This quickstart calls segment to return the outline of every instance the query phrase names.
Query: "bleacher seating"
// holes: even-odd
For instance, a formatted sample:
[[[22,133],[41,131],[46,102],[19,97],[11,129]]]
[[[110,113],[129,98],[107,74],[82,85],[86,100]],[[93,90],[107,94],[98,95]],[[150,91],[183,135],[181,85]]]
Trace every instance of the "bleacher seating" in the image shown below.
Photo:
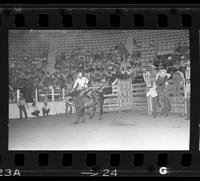
[[[77,66],[80,64],[81,56],[84,56],[85,60],[84,64],[86,68],[93,68],[101,62],[99,66],[104,65],[104,68],[107,72],[110,65],[114,66],[121,61],[120,54],[113,51],[118,43],[125,44],[127,37],[131,37],[136,40],[133,45],[133,52],[138,52],[142,55],[133,60],[140,62],[142,67],[147,67],[151,65],[155,58],[156,54],[160,51],[172,51],[181,43],[185,42],[188,47],[189,45],[189,35],[188,31],[182,30],[134,30],[94,30],[57,30],[11,30],[9,33],[9,61],[15,63],[14,69],[18,69],[19,70],[17,75],[25,71],[27,68],[22,68],[21,64],[28,64],[25,66],[31,66],[31,74],[36,74],[47,69],[48,54],[52,51],[49,46],[49,43],[52,38],[56,45],[55,49],[56,51],[56,60],[63,52],[72,63],[72,69],[74,72],[78,71]],[[98,59],[90,63],[91,58],[95,59],[95,54],[100,54],[101,52],[105,56],[110,56],[110,57]],[[80,55],[75,57],[79,62],[76,62],[70,57],[75,50]],[[67,67],[69,63],[60,62],[58,67]],[[47,78],[43,74],[39,78],[35,78],[34,80]],[[39,67],[38,71],[36,71],[38,62],[43,62]],[[121,66],[119,65],[114,68],[114,70],[118,69]],[[8,78],[13,79],[16,73]],[[28,76],[24,73],[24,77]],[[59,68],[58,71],[62,71]],[[42,83],[36,83],[40,85]],[[63,73],[60,72],[61,76]]]

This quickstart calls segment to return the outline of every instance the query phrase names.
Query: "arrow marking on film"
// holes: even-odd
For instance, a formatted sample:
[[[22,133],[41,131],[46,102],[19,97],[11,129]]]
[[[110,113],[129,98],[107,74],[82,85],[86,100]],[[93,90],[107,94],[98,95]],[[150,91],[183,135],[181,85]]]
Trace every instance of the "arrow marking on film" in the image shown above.
[[[94,176],[99,175],[98,171],[97,173],[93,173],[92,174],[93,170],[88,170],[91,172],[81,172],[81,174],[84,174],[92,176],[90,177]]]

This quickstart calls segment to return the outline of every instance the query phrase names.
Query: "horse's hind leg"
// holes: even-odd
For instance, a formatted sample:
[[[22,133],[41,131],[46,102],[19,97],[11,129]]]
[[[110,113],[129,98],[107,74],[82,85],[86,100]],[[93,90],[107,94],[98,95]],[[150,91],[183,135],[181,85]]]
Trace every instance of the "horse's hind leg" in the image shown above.
[[[82,121],[80,122],[85,122],[85,114],[84,116],[85,110],[83,109],[81,113]]]
[[[83,114],[82,119],[83,124],[85,122],[85,118]]]
[[[102,120],[103,108],[103,106],[101,105],[99,105],[99,120]]]
[[[72,105],[69,105],[70,110],[69,113],[70,114],[72,114]]]
[[[104,100],[101,100],[99,104],[99,120],[102,120],[103,108],[103,106]]]
[[[65,114],[69,113],[68,112],[68,108],[69,104],[67,102],[65,105]]]
[[[78,124],[80,117],[80,115],[78,113],[77,116],[75,123],[74,121],[74,124]]]

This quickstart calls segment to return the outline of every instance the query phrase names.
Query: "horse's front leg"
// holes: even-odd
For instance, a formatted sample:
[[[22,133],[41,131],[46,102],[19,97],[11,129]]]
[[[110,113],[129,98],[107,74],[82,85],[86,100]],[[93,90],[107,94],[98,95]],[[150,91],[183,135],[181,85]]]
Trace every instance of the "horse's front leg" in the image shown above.
[[[76,122],[75,120],[74,124],[78,124],[81,117],[81,113],[80,109],[76,108]]]
[[[66,101],[65,106],[65,114],[69,113],[68,112],[68,107],[69,105]]]
[[[79,120],[80,120],[80,116],[77,112],[77,117],[75,122],[74,123],[74,124],[78,124]]]
[[[85,117],[83,113],[82,120],[83,124],[85,121]]]
[[[85,122],[85,108],[83,108],[81,112],[82,122]]]
[[[69,110],[70,108],[69,113],[70,114],[72,114],[72,105],[69,105]]]
[[[161,111],[159,116],[163,116],[165,111],[165,105],[163,104],[165,104],[164,100],[165,102],[164,97],[162,94],[160,97]]]
[[[95,102],[92,106],[92,109],[91,114],[89,118],[92,119],[94,117],[96,110],[96,104]]]

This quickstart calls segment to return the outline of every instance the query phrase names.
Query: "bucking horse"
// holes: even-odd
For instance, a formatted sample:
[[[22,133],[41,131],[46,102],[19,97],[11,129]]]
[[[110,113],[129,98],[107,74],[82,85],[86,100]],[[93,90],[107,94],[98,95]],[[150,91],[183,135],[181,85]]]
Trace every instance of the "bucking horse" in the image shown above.
[[[71,96],[70,94],[66,95],[68,96],[68,99],[66,99],[66,103],[70,105],[74,105],[76,113],[77,118],[76,119],[75,124],[77,124],[81,122],[85,122],[85,113],[86,109],[91,109],[90,115],[89,117],[91,120],[94,116],[96,111],[97,104],[99,108],[99,120],[103,119],[102,118],[103,111],[104,97],[103,93],[101,89],[103,86],[103,85],[98,88],[88,88],[84,90],[83,90],[75,96]]]

